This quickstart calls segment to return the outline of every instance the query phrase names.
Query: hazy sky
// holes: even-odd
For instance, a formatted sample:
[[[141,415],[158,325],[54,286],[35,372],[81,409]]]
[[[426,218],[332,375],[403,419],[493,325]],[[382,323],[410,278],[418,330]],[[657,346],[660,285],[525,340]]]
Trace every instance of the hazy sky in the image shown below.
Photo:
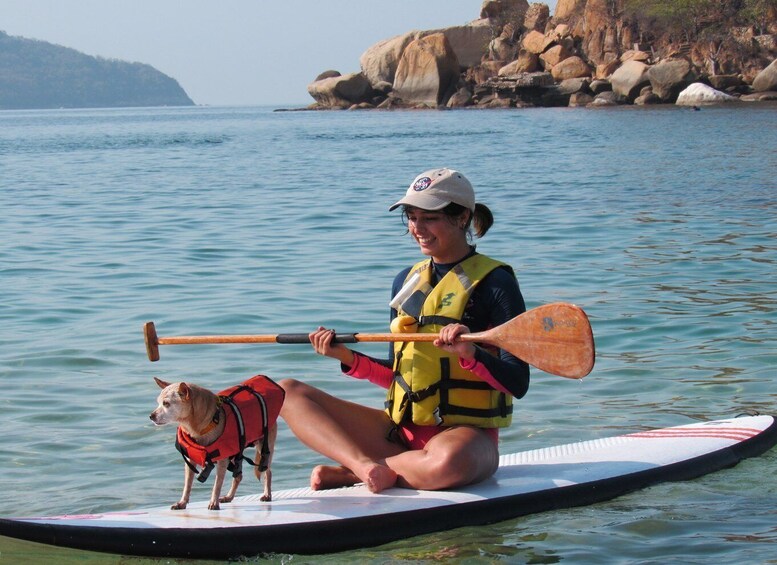
[[[482,0],[132,0],[0,0],[0,29],[11,35],[41,40],[75,49],[90,55],[146,63],[176,79],[196,104],[219,105],[303,105],[313,102],[305,88],[323,70],[334,69],[344,74],[359,71],[359,58],[366,49],[378,41],[416,29],[429,29],[464,24],[479,17]]]

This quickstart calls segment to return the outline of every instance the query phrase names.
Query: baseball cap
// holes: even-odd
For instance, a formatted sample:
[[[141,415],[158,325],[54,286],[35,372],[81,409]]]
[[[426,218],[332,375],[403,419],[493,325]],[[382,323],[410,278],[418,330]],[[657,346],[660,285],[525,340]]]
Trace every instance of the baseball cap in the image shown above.
[[[475,196],[473,187],[466,177],[458,171],[447,168],[439,168],[426,171],[417,176],[408,188],[405,196],[389,208],[390,211],[402,205],[412,206],[425,210],[439,210],[454,202],[474,212],[475,206]]]

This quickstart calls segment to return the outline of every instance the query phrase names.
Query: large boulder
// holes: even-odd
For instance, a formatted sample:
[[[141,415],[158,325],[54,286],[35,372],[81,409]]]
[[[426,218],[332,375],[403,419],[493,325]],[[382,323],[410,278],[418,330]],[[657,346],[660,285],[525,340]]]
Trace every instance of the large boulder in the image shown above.
[[[763,101],[773,101],[777,100],[777,91],[763,91],[759,92],[754,92],[750,94],[742,95],[739,100],[746,101],[754,101],[758,102]]]
[[[325,77],[308,85],[308,92],[320,106],[330,108],[345,108],[368,100],[372,97],[373,91],[369,82],[362,73],[355,73],[339,76],[325,76],[330,73],[324,73]]]
[[[485,0],[482,4],[480,18],[503,19],[501,20],[522,22],[529,7],[528,0]]]
[[[461,67],[467,68],[479,64],[483,57],[487,52],[489,42],[493,36],[493,28],[488,20],[481,19],[473,21],[466,25],[456,26],[424,32],[421,36],[432,35],[438,33],[444,34],[457,58]]]
[[[549,37],[538,31],[532,30],[525,35],[522,41],[522,47],[531,52],[537,54],[541,54],[550,46],[555,43],[555,38]]]
[[[376,84],[380,82],[386,82],[393,83],[397,67],[405,48],[423,33],[418,31],[413,31],[381,41],[367,49],[360,57],[361,70],[371,84]]]
[[[593,107],[602,106],[615,106],[619,104],[619,99],[616,93],[612,91],[605,91],[595,95],[594,100],[588,105]]]
[[[455,92],[459,76],[459,61],[448,40],[444,34],[439,33],[417,39],[407,46],[398,65],[393,86],[393,94],[405,104],[435,107],[446,102],[450,95]]]
[[[590,77],[592,73],[590,66],[582,59],[577,56],[572,56],[563,60],[554,66],[551,70],[551,74],[556,81],[561,81],[583,77]]]
[[[777,90],[777,59],[760,72],[757,75],[753,81],[752,85],[753,89],[757,92],[773,91]]]
[[[685,59],[666,59],[649,68],[647,74],[654,94],[661,98],[662,101],[669,102],[674,102],[681,91],[699,78],[690,62]]]
[[[539,57],[545,69],[549,71],[565,59],[571,56],[571,53],[564,45],[558,44],[546,50]]]
[[[462,87],[455,93],[450,97],[446,105],[449,108],[459,108],[468,106],[472,104],[473,99],[473,95],[471,91],[466,87]]]
[[[571,16],[580,11],[580,7],[584,5],[586,0],[558,0],[555,7],[554,16],[554,20],[563,20]]]
[[[691,106],[715,104],[736,101],[737,98],[719,91],[703,83],[693,83],[679,94],[676,103],[677,105],[686,106]]]
[[[463,26],[454,26],[437,30],[413,31],[381,41],[368,48],[360,57],[361,71],[373,85],[383,81],[393,83],[399,62],[407,46],[414,41],[420,38],[441,33],[445,35],[457,57],[460,65],[466,68],[476,66],[487,52],[489,44],[493,36],[493,29],[489,21],[480,19]]]
[[[582,92],[576,92],[571,95],[569,102],[569,107],[586,107],[594,101],[594,97],[588,93]]]
[[[522,48],[515,60],[500,68],[498,72],[498,76],[510,76],[519,74],[525,72],[534,72],[538,70],[539,66],[539,57],[534,53],[532,53]]]
[[[532,30],[540,32],[544,32],[550,18],[548,5],[543,3],[532,3],[526,12],[523,25],[528,30]]]
[[[648,65],[638,61],[631,60],[623,64],[611,75],[610,80],[613,91],[619,96],[626,99],[632,103],[639,95],[642,88],[650,83],[648,76]]]
[[[514,28],[510,25],[506,25],[503,29],[502,34],[491,41],[488,50],[488,59],[501,62],[512,61],[516,58],[520,47],[516,41]]]

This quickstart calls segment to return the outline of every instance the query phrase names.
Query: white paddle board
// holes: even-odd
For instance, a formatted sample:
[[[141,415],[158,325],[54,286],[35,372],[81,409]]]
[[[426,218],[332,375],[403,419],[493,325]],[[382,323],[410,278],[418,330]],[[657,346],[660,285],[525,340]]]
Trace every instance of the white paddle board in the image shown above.
[[[319,554],[373,546],[412,536],[459,527],[492,523],[533,513],[595,503],[663,481],[686,480],[737,464],[740,460],[763,453],[777,443],[777,424],[772,416],[749,416],[647,431],[516,453],[502,456],[497,474],[483,482],[453,491],[421,491],[395,488],[373,495],[363,485],[324,491],[314,491],[304,488],[274,492],[272,502],[260,502],[260,494],[240,497],[216,511],[207,510],[207,501],[190,503],[185,510],[172,511],[168,506],[98,514],[0,519],[0,535],[60,546],[130,555],[221,559],[270,553]]]

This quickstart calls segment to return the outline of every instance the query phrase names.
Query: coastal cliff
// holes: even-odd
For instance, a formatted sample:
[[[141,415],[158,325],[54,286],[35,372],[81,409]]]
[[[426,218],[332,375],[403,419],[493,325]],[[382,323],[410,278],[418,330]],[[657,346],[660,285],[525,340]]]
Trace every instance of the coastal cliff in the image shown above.
[[[190,106],[194,104],[177,81],[148,65],[93,57],[68,48],[40,41],[10,36],[0,31],[0,109],[31,109],[109,107],[168,106]]]
[[[682,3],[669,0],[559,0],[552,17],[548,5],[517,0],[485,0],[478,19],[464,25],[428,31],[412,31],[380,42],[368,48],[360,58],[361,71],[344,75],[332,70],[320,74],[307,88],[315,101],[309,109],[470,107],[493,108],[536,106],[572,106],[675,103],[693,105],[741,100],[748,101],[777,100],[777,0],[690,0]]]

